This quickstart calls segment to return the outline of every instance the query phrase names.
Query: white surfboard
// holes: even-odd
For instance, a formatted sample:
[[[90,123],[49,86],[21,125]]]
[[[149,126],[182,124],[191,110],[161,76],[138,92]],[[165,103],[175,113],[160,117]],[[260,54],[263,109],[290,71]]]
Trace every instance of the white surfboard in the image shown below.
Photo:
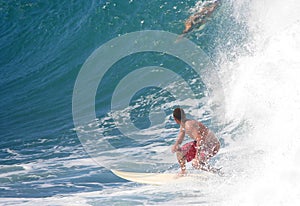
[[[141,173],[129,172],[114,170],[110,170],[117,176],[130,181],[139,183],[157,185],[161,185],[183,181],[186,181],[187,179],[194,178],[204,180],[208,179],[209,175],[210,174],[206,173],[188,174],[184,176],[179,176],[178,174],[170,173]]]

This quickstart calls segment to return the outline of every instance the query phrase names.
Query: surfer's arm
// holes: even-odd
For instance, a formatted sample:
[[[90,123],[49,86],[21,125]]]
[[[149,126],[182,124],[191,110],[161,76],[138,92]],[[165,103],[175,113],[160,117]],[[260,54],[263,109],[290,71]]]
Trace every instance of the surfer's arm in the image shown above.
[[[183,142],[185,134],[184,130],[182,129],[180,129],[180,131],[178,135],[177,139],[175,143],[172,147],[172,151],[173,153],[177,151],[178,151],[179,147],[179,145]]]

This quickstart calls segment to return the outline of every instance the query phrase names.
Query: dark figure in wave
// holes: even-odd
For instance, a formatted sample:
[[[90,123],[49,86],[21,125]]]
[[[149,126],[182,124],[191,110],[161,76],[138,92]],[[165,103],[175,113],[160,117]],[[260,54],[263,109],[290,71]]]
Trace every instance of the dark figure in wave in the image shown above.
[[[204,2],[198,11],[190,16],[186,21],[185,24],[185,28],[182,33],[182,35],[184,35],[191,31],[195,28],[199,28],[204,25],[205,25],[206,22],[212,14],[220,4],[220,0],[216,0],[218,1],[208,1]]]

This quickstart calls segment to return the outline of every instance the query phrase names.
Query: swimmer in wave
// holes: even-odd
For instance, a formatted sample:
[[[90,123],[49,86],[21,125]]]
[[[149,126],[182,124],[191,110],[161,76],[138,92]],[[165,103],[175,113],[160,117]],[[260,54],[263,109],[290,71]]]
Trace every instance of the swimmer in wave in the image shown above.
[[[210,2],[211,1],[204,2],[198,11],[190,16],[185,22],[185,28],[182,33],[182,36],[190,32],[195,28],[199,28],[203,25],[205,24],[208,19],[220,4],[220,0],[216,0],[218,1],[214,1]]]

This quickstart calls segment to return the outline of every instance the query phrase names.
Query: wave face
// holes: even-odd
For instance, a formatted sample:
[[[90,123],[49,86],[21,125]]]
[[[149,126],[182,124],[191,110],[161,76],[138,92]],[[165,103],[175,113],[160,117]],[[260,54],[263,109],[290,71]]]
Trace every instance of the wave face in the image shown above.
[[[298,78],[300,74],[300,20],[298,15],[300,8],[295,0],[282,0],[224,1],[202,30],[196,29],[185,37],[201,48],[215,66],[215,75],[198,76],[190,66],[173,56],[157,52],[143,52],[129,55],[114,64],[101,80],[95,98],[95,111],[97,119],[87,125],[97,125],[97,130],[73,125],[72,100],[77,77],[88,57],[98,48],[111,40],[131,32],[150,30],[161,30],[177,34],[182,33],[184,20],[202,4],[195,1],[168,1],[164,0],[144,1],[102,1],[91,0],[66,2],[52,1],[4,1],[0,2],[0,49],[1,120],[0,163],[0,204],[56,205],[123,205],[169,205],[173,204],[194,205],[290,205],[300,203],[299,192],[300,172],[297,166],[300,162],[299,118],[300,114],[300,88]],[[221,140],[222,146],[219,154],[212,160],[212,164],[223,167],[226,177],[214,177],[204,182],[199,180],[178,184],[159,187],[140,185],[120,179],[110,172],[110,168],[152,172],[178,172],[176,159],[169,149],[176,139],[178,127],[171,118],[172,109],[179,105],[185,108],[189,116],[203,122],[214,131]],[[169,69],[171,82],[165,81],[166,88],[154,87],[139,88],[138,80],[145,80],[145,73],[135,71],[149,66]],[[100,152],[93,161],[89,152],[76,135],[79,130],[95,138],[102,134],[99,144]],[[177,91],[179,81],[188,85],[195,94],[197,100],[176,98],[171,91]],[[115,89],[119,87],[119,94],[132,87],[139,89],[131,93],[127,107],[112,111],[112,99],[115,105],[127,105],[126,98],[114,99]],[[124,135],[115,120],[127,117],[139,132]],[[132,81],[125,84],[120,84],[127,79]],[[224,97],[218,99],[220,90]],[[121,122],[126,126],[130,126],[128,122]],[[194,172],[189,164],[187,168]],[[109,141],[109,146],[102,144]]]

